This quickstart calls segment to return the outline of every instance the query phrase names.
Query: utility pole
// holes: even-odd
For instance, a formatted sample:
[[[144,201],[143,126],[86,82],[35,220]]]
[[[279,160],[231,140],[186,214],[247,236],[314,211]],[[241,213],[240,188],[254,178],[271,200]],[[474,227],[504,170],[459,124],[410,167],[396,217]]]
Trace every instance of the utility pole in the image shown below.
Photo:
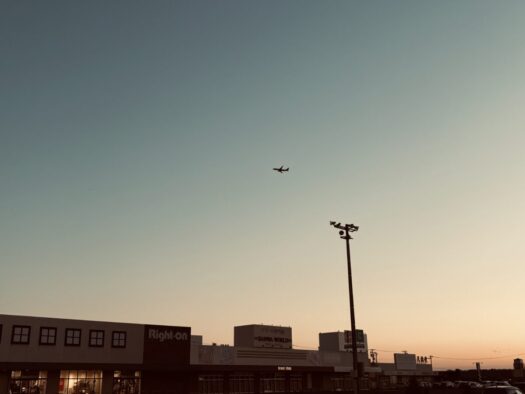
[[[330,225],[340,230],[339,232],[340,238],[346,240],[346,250],[348,274],[349,297],[350,301],[351,334],[352,340],[353,370],[353,390],[354,394],[359,394],[360,387],[360,381],[357,352],[357,341],[354,306],[354,305],[351,265],[350,244],[350,239],[354,239],[349,234],[356,231],[360,228],[352,224],[347,224],[343,225],[340,223],[334,221],[330,221]]]
[[[480,382],[482,381],[481,364],[484,364],[481,362],[476,362],[472,364],[475,364],[478,377],[478,382]]]

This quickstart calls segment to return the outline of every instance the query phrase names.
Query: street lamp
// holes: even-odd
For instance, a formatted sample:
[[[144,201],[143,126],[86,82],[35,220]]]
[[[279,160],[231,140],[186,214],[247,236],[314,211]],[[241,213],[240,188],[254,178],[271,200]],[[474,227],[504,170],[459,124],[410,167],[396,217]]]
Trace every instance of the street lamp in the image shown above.
[[[330,221],[330,225],[340,230],[339,232],[340,238],[346,240],[346,253],[347,257],[348,279],[349,291],[351,326],[352,344],[353,366],[353,390],[354,394],[358,394],[360,389],[359,384],[360,373],[359,373],[357,353],[357,339],[355,323],[354,301],[353,296],[353,291],[351,267],[350,244],[350,239],[353,239],[350,234],[357,231],[359,227],[352,224],[348,224],[342,225],[340,222]]]

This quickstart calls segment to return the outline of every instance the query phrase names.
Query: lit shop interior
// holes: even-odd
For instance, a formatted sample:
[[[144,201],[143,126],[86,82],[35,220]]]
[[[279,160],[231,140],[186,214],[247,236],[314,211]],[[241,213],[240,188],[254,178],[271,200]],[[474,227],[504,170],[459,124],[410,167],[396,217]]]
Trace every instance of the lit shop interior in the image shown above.
[[[94,370],[62,370],[60,373],[58,394],[98,394],[102,392],[103,371]],[[47,371],[27,371],[12,371],[10,382],[10,394],[45,394],[47,383]],[[135,394],[140,393],[140,372],[126,371],[114,371],[112,389],[113,394]]]

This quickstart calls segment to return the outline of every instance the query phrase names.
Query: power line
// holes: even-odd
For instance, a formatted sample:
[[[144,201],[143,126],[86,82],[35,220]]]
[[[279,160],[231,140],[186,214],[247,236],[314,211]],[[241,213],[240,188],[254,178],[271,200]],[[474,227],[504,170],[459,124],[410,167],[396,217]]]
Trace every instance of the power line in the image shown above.
[[[486,360],[501,359],[505,358],[521,356],[525,355],[525,353],[513,353],[515,354],[510,354],[501,356],[485,357],[465,358],[446,357],[444,356],[434,356],[434,358],[442,359],[455,360],[471,361],[476,360]]]
[[[512,357],[525,356],[525,353],[515,353],[511,354],[499,356],[485,357],[462,358],[445,356],[432,355],[434,356],[432,357],[438,359],[450,360],[473,361],[485,360],[502,359]],[[387,353],[402,353],[399,351],[385,350],[379,349],[375,349],[375,351],[377,351]]]

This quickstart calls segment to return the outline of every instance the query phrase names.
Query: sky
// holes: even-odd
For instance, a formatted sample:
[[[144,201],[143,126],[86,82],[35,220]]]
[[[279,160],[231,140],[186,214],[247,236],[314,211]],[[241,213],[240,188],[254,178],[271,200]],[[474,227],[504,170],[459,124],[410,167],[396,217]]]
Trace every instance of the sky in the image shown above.
[[[434,368],[471,368],[474,361],[483,361],[483,367],[511,367],[514,356],[525,355],[522,264],[525,260],[522,224],[525,220],[524,134],[525,116],[525,2],[480,0],[266,1],[39,1],[0,1],[0,313],[190,326],[207,343],[233,343],[233,325],[260,323],[292,326],[295,347],[316,349],[319,332],[349,329],[349,312],[345,246],[329,223],[330,219],[361,226],[351,244],[357,326],[366,330],[370,348],[379,349],[379,361],[390,361],[394,350],[434,356]],[[271,169],[282,164],[291,168],[282,176]]]

